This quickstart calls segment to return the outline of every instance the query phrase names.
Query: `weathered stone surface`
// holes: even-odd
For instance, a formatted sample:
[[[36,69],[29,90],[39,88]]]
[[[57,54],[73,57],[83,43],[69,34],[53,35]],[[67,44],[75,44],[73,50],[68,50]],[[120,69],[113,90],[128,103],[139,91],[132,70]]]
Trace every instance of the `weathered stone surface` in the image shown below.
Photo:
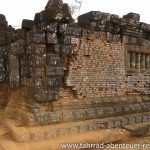
[[[61,0],[49,0],[45,8],[46,9],[54,9],[52,8],[57,9],[62,9],[63,3],[63,1]]]
[[[95,11],[89,12],[78,17],[78,22],[75,23],[70,13],[68,5],[59,0],[50,0],[44,10],[35,15],[34,21],[28,20],[23,20],[21,29],[14,30],[11,26],[7,27],[7,22],[4,16],[0,14],[0,86],[7,84],[12,92],[12,98],[14,93],[13,89],[18,90],[18,96],[20,101],[15,104],[9,102],[8,108],[15,109],[16,118],[28,122],[36,123],[42,125],[52,124],[66,122],[73,122],[89,120],[100,118],[101,120],[73,127],[71,132],[84,132],[91,130],[95,130],[99,128],[114,128],[128,124],[132,124],[149,121],[149,115],[145,114],[135,115],[137,113],[141,113],[150,111],[149,99],[144,102],[142,98],[134,97],[146,95],[148,97],[150,93],[150,53],[149,49],[150,45],[150,25],[140,22],[140,16],[134,13],[130,13],[121,18],[117,15]],[[20,137],[21,141],[27,141],[32,138],[35,140],[39,140],[43,139],[45,135],[39,132],[32,135],[27,134]],[[63,136],[71,133],[67,128],[60,128],[53,133],[45,136],[49,138],[53,138],[58,134]],[[118,118],[110,120],[106,118],[115,116],[123,116]],[[36,110],[31,107],[36,105]],[[62,104],[60,100],[67,102]],[[52,102],[57,100],[57,102]]]
[[[33,26],[33,20],[29,20],[25,19],[22,21],[22,28],[28,30],[32,30]]]
[[[140,15],[135,13],[131,13],[133,12],[129,13],[128,14],[123,16],[123,18],[128,19],[132,19],[136,21],[140,21]]]

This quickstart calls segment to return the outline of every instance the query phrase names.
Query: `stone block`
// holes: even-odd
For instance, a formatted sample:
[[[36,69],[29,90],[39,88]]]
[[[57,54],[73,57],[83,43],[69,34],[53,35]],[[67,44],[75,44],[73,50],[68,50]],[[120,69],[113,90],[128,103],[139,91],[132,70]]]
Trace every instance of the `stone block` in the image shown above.
[[[140,15],[136,13],[131,12],[129,13],[128,14],[123,16],[124,19],[132,19],[136,21],[140,21]]]
[[[45,32],[41,32],[43,31],[39,32],[29,32],[27,36],[27,40],[32,43],[42,43],[40,44],[46,43],[46,39]]]

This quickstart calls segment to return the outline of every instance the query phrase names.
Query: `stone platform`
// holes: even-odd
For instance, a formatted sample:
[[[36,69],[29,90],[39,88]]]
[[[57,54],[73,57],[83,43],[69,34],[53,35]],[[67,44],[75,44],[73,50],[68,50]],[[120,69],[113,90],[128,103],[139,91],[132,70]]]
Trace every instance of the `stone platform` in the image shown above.
[[[24,107],[20,106],[14,107],[13,103],[10,103],[7,107],[5,111],[9,118],[20,120],[18,124],[12,120],[6,119],[3,123],[7,129],[8,129],[12,139],[18,142],[26,142],[33,141],[50,140],[56,139],[60,137],[71,136],[79,134],[86,133],[92,131],[99,131],[103,129],[108,129],[124,127],[128,126],[128,125],[148,123],[150,122],[150,99],[147,95],[142,97],[138,96],[137,97],[111,98],[105,99],[107,98],[98,98],[94,99],[78,100],[66,101],[60,100],[59,102],[55,102],[50,106],[51,110],[44,110],[45,107],[41,105],[24,105]],[[16,116],[13,115],[16,114]]]

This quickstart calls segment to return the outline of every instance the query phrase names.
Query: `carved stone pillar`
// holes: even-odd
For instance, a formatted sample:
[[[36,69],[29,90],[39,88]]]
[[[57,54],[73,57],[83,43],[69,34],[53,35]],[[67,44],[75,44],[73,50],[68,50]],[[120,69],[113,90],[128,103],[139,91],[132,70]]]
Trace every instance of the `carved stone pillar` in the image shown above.
[[[141,54],[141,69],[145,70],[145,54]]]
[[[137,53],[136,56],[136,66],[135,64],[136,69],[140,70],[140,66],[141,58],[141,53]]]
[[[128,52],[127,55],[127,68],[130,69],[131,65],[131,52]]]
[[[136,53],[132,52],[131,55],[131,68],[134,69],[135,69],[136,59]]]
[[[150,55],[147,54],[145,57],[145,67],[146,69],[150,69]]]
[[[149,62],[148,65],[148,69],[150,69],[150,55],[149,53],[148,58]]]

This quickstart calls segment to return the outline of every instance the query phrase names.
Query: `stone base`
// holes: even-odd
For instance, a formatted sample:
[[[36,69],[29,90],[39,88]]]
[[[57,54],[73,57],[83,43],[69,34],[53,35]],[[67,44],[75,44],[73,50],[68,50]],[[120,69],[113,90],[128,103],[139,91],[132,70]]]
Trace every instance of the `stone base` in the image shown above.
[[[30,126],[47,125],[65,123],[70,122],[74,122],[83,121],[101,118],[101,119],[109,117],[122,116],[126,115],[131,114],[146,112],[150,111],[150,97],[146,96],[140,97],[141,96],[134,97],[128,96],[130,97],[114,98],[102,98],[88,99],[76,100],[78,99],[70,100],[62,100],[56,101],[50,104],[48,103],[36,103],[35,101],[31,100],[22,99],[16,100],[12,99],[8,104],[5,110],[5,114],[10,117],[22,121],[25,126]]]

